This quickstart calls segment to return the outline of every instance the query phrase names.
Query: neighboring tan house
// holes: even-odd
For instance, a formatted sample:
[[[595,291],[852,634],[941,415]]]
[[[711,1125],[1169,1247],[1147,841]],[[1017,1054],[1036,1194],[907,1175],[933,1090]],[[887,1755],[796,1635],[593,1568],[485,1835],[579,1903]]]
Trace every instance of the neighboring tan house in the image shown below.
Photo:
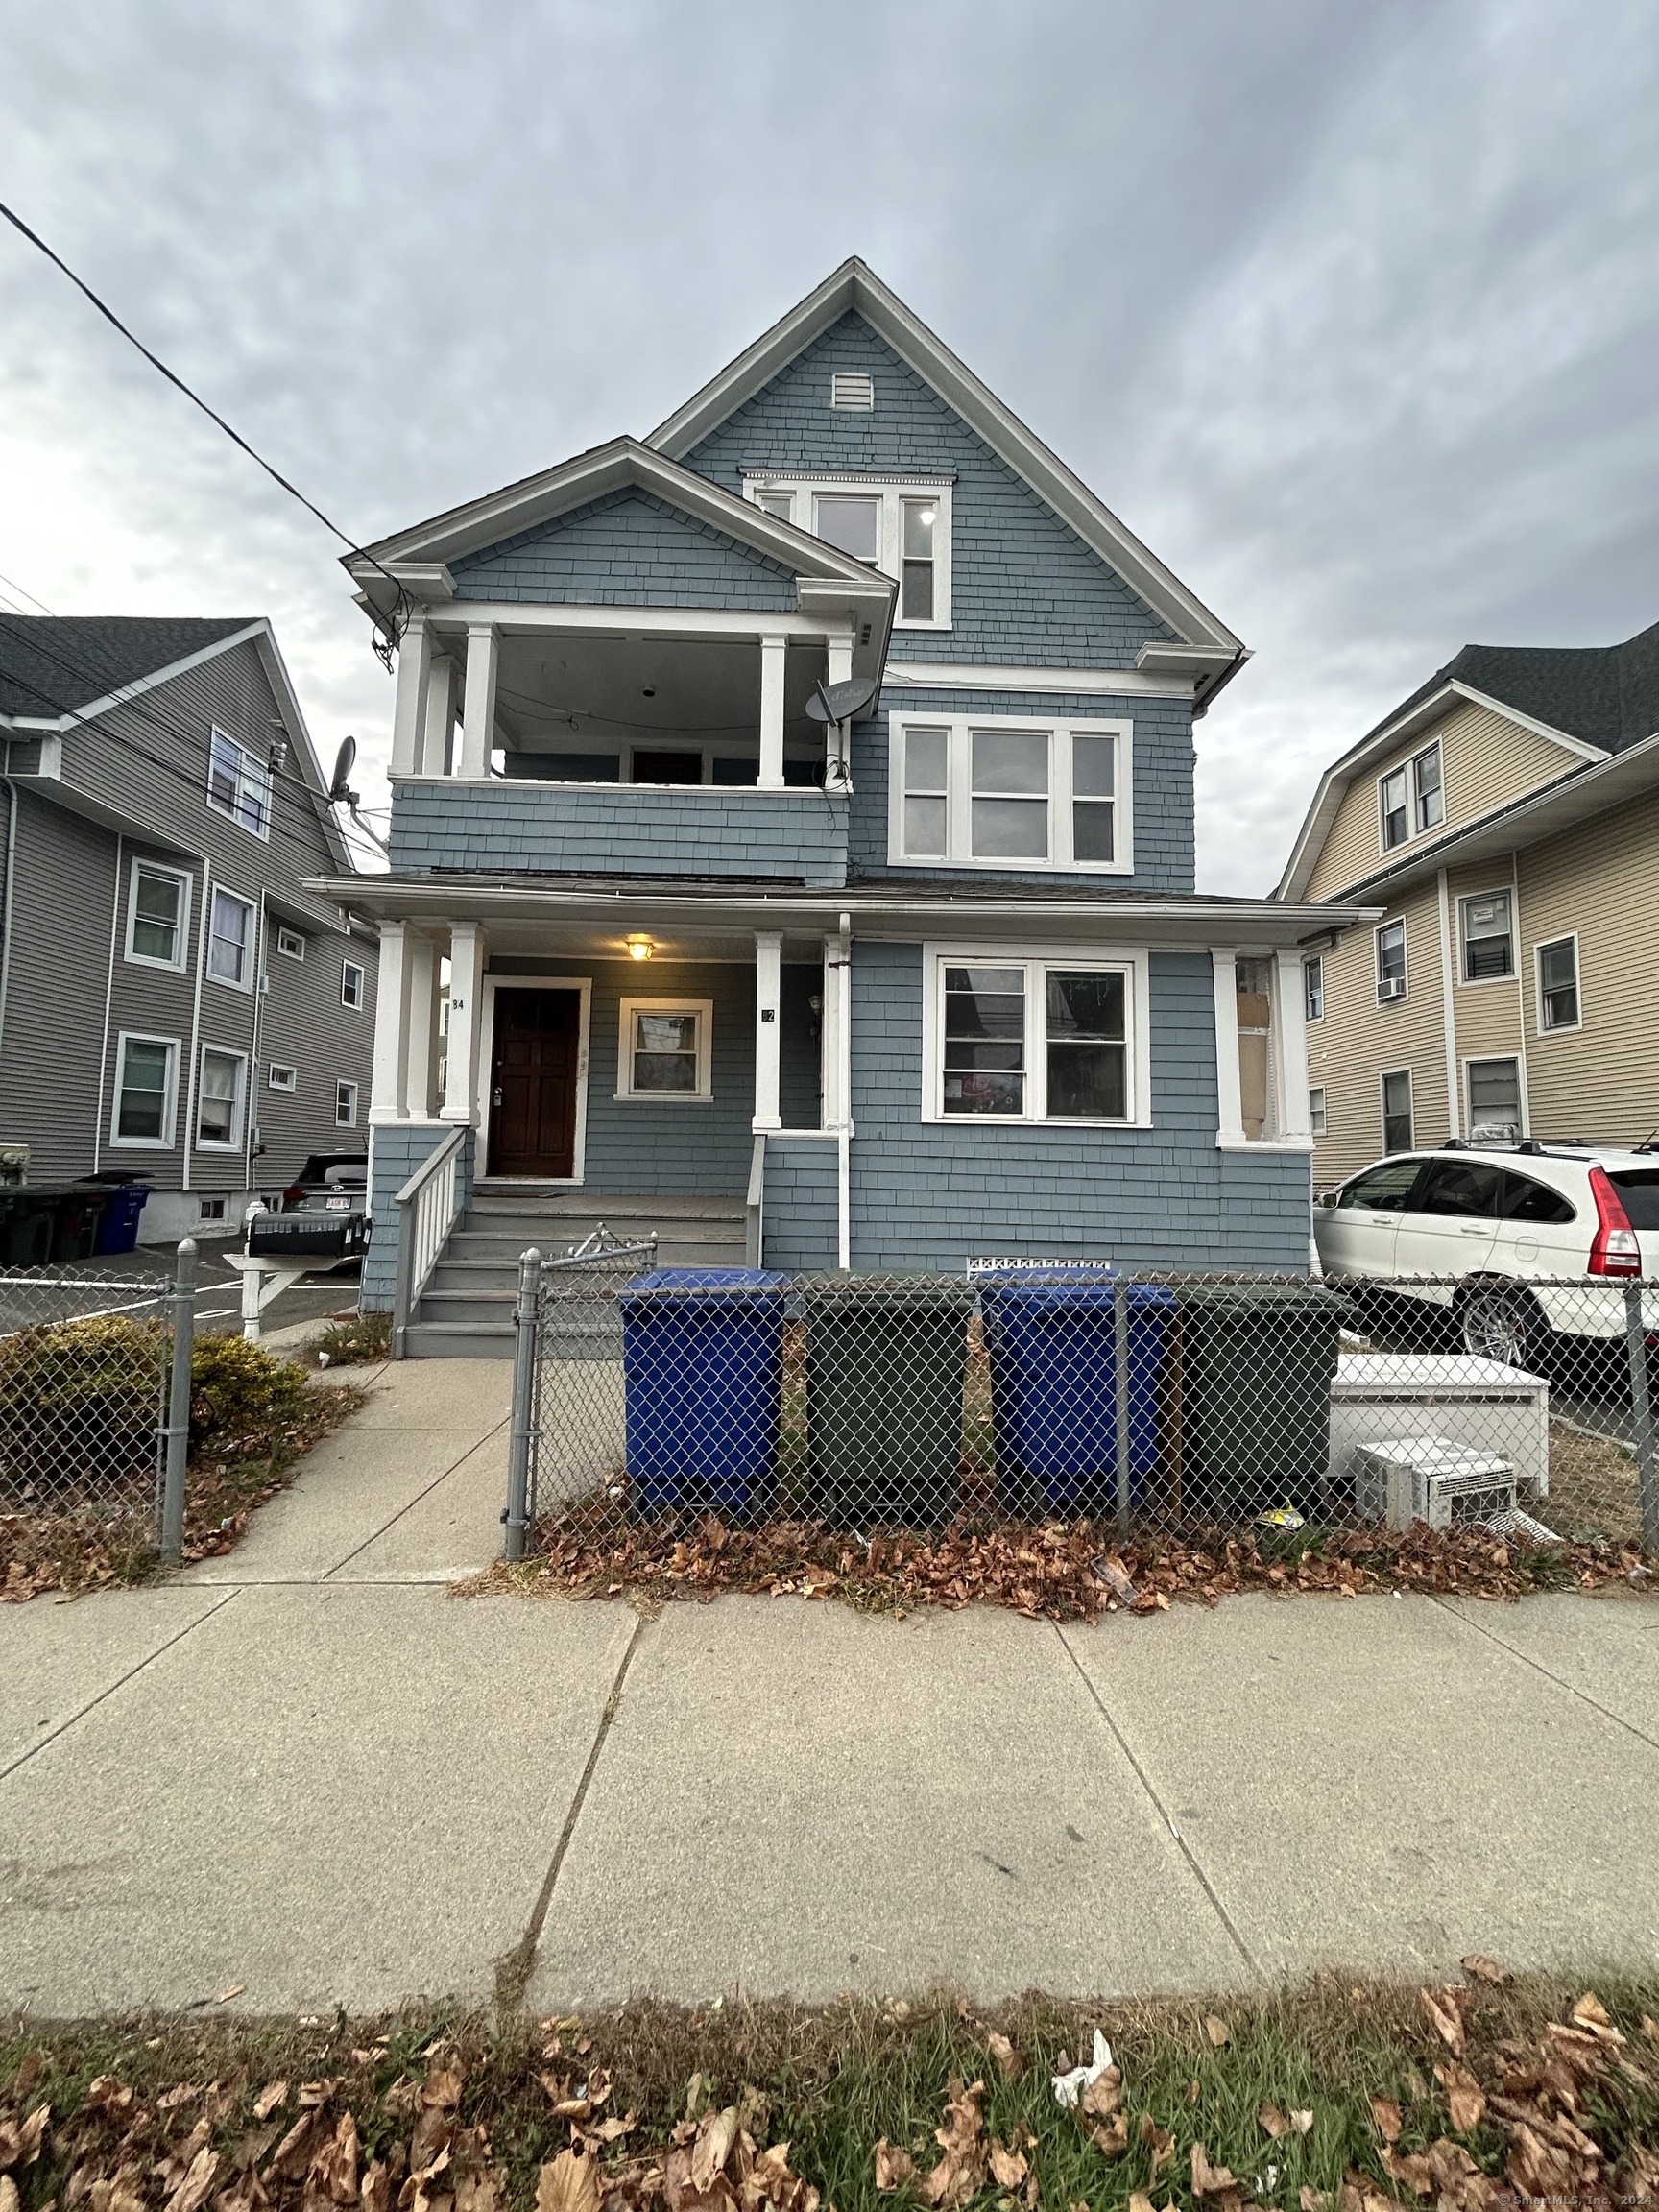
[[[1281,899],[1372,904],[1381,917],[1307,943],[1305,1003],[1316,1184],[1329,1187],[1385,1152],[1475,1137],[1640,1142],[1659,1126],[1659,624],[1620,645],[1576,650],[1469,646],[1325,773],[1279,888]]]
[[[1146,1264],[1307,1269],[1310,1185],[1298,943],[1322,916],[1273,902],[1193,891],[1193,720],[1244,657],[1239,643],[872,273],[850,261],[642,443],[624,438],[386,540],[346,564],[373,620],[401,632],[392,757],[391,871],[353,889],[381,922],[385,966],[372,1127],[374,1238],[363,1299],[407,1312],[410,1351],[510,1350],[517,1255],[530,1241],[559,1251],[594,1220],[662,1234],[665,1251],[794,1267],[962,1267],[972,1257],[1057,1253]],[[434,1015],[447,961],[451,1017],[440,1085]],[[809,713],[820,683],[847,688],[839,726]]]
[[[378,950],[373,925],[349,918],[345,902],[303,888],[322,870],[349,878],[352,865],[269,623],[262,619],[54,618],[0,615],[0,797],[4,803],[0,924],[0,1143],[27,1143],[31,1184],[127,1173],[153,1185],[139,1229],[145,1243],[234,1230],[252,1192],[281,1190],[311,1153],[365,1148]]]

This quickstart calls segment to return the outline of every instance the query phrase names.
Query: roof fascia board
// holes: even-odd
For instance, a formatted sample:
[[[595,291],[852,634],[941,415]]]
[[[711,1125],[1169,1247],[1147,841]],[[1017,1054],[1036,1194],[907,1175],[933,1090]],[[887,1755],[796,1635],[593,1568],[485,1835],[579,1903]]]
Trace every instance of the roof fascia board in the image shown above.
[[[645,443],[679,460],[846,312],[856,310],[1016,472],[1177,632],[1182,642],[1222,653],[1230,664],[1244,651],[1242,644],[1026,425],[863,263],[854,258],[834,273],[652,433]]]

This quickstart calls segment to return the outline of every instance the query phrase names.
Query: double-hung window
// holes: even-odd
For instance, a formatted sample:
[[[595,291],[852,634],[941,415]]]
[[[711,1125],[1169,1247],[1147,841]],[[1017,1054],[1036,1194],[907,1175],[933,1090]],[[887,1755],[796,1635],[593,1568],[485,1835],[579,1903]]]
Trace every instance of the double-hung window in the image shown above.
[[[708,1100],[711,1094],[711,1000],[624,999],[620,1011],[617,1097],[627,1099],[674,1100]]]
[[[1324,1011],[1324,988],[1323,960],[1320,955],[1304,960],[1303,965],[1305,1018],[1308,1022],[1322,1020]]]
[[[1576,937],[1571,935],[1537,947],[1539,1012],[1539,1029],[1544,1032],[1577,1028],[1580,1022]]]
[[[241,1144],[247,1065],[246,1055],[204,1045],[203,1048],[196,1139],[198,1147],[231,1149]]]
[[[366,1000],[366,973],[362,964],[348,959],[343,961],[341,995],[342,1004],[349,1009],[363,1010]]]
[[[1413,1106],[1411,1070],[1407,1069],[1384,1072],[1381,1079],[1382,1145],[1385,1154],[1413,1149]]]
[[[1443,768],[1440,748],[1437,741],[1379,780],[1382,850],[1385,853],[1440,826],[1444,820]]]
[[[118,1036],[114,1108],[110,1134],[112,1144],[167,1148],[173,1144],[179,1048],[178,1039],[122,1033]]]
[[[207,800],[210,806],[229,817],[253,835],[269,840],[273,785],[270,770],[254,753],[215,728],[211,732]]]
[[[257,938],[256,910],[252,903],[217,885],[212,892],[207,960],[208,974],[221,982],[245,991],[253,990]]]
[[[1463,981],[1474,982],[1508,977],[1514,971],[1511,894],[1506,890],[1459,900],[1463,954]]]
[[[191,878],[185,873],[142,859],[133,859],[131,872],[126,950],[128,961],[180,972],[188,964],[188,935]]]
[[[889,859],[899,866],[944,862],[953,866],[1126,873],[1132,869],[1129,762],[1131,728],[1125,723],[895,716],[890,721],[892,793]]]
[[[1381,925],[1376,933],[1377,994],[1379,1004],[1406,998],[1407,993],[1406,926],[1403,920]]]
[[[336,1083],[335,1124],[341,1127],[352,1127],[356,1125],[358,1106],[358,1087],[356,1083],[342,1079]]]
[[[1466,1072],[1469,1135],[1493,1141],[1517,1141],[1523,1134],[1519,1063],[1516,1057],[1468,1060]]]
[[[746,496],[764,510],[807,530],[840,551],[896,580],[900,588],[894,615],[897,627],[944,630],[950,627],[951,560],[951,482],[947,478],[899,476],[886,481],[858,474],[837,477],[808,477],[763,470],[746,478]]]
[[[1138,1028],[1144,998],[1143,963],[1138,956],[1061,955],[1027,957],[934,948],[926,953],[930,978],[925,1044],[927,1119],[1128,1124],[1144,1122],[1143,1042]]]

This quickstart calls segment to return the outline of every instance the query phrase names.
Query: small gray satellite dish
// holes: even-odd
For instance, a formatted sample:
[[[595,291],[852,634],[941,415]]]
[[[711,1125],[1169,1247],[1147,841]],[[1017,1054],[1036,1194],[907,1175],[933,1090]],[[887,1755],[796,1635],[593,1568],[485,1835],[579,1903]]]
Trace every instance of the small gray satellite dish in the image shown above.
[[[349,797],[349,781],[356,757],[356,745],[354,736],[349,735],[343,739],[337,754],[328,794],[331,801],[343,801]]]
[[[806,701],[805,711],[809,718],[822,723],[843,723],[854,716],[875,698],[878,686],[872,678],[856,678],[829,686],[820,682]]]

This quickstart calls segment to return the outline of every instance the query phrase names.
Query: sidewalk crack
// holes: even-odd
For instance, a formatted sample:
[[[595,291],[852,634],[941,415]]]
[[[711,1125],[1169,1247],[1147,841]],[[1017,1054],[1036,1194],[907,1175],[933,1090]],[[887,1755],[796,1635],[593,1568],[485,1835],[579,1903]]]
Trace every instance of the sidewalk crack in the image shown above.
[[[1438,1593],[1430,1593],[1433,1600],[1462,1624],[1485,1636],[1506,1652],[1540,1673],[1544,1678],[1584,1703],[1602,1717],[1624,1729],[1649,1749],[1659,1750],[1659,1744],[1633,1722],[1603,1705],[1586,1692],[1557,1674],[1529,1653],[1509,1642],[1480,1621],[1459,1610]]]
[[[1261,1978],[1262,1971],[1180,1829],[1176,1825],[1141,1763],[1070,1645],[1060,1623],[1052,1623],[1056,1634],[1090,1696],[1113,1735],[1159,1817],[1216,1913],[1227,1934],[1252,1975]]]
[[[479,1451],[503,1430],[510,1426],[511,1416],[507,1415],[481,1435],[453,1462],[409,1498],[378,1527],[373,1530],[350,1551],[322,1574],[321,1582],[327,1583],[375,1543],[437,1488],[458,1471]],[[475,1567],[464,1572],[477,1572]]]

